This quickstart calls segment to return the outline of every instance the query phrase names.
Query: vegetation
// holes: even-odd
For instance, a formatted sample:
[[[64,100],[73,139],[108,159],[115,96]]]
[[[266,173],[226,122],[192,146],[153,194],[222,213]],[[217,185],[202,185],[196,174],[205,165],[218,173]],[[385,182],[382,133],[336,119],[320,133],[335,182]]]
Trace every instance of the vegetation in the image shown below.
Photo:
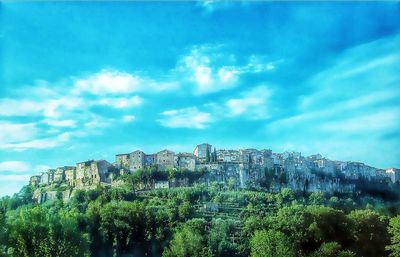
[[[20,193],[0,200],[0,256],[132,256],[183,257],[195,256],[236,257],[248,256],[301,257],[355,257],[400,256],[400,205],[396,202],[383,200],[377,197],[343,194],[329,195],[317,192],[309,194],[302,192],[296,193],[284,187],[278,192],[272,191],[239,190],[235,188],[236,181],[230,180],[225,188],[216,183],[209,187],[191,183],[192,187],[180,187],[168,189],[149,189],[154,178],[196,180],[205,171],[199,171],[192,174],[184,170],[160,172],[150,169],[144,169],[132,175],[125,175],[121,186],[110,188],[97,188],[89,190],[76,190],[72,198],[64,203],[60,197],[40,205],[32,201],[32,188],[24,187]],[[285,174],[281,172],[276,174],[269,174],[270,180],[265,186],[284,185]]]

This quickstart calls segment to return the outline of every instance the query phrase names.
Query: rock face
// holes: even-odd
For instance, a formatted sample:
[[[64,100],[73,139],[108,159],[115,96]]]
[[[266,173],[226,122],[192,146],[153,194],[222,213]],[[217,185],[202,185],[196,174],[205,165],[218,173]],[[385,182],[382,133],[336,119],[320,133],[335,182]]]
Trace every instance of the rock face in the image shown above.
[[[154,154],[147,154],[139,150],[124,154],[117,154],[113,165],[104,160],[91,160],[78,163],[74,166],[66,166],[48,170],[30,178],[30,184],[39,187],[35,192],[34,197],[39,202],[60,198],[67,200],[71,197],[76,189],[84,189],[93,188],[99,185],[119,186],[119,182],[114,180],[123,174],[132,173],[147,167],[152,167],[161,172],[176,169],[191,171],[204,171],[203,176],[200,181],[210,186],[214,181],[224,186],[244,188],[255,187],[277,190],[284,186],[296,191],[349,192],[355,190],[355,184],[348,182],[360,179],[373,183],[377,181],[381,183],[398,183],[400,179],[400,170],[395,168],[385,170],[376,168],[357,162],[332,161],[318,154],[304,157],[298,152],[292,152],[274,153],[268,149],[261,150],[253,149],[226,149],[213,150],[210,144],[205,143],[196,146],[193,153],[176,153],[166,149]],[[182,178],[166,181],[152,181],[151,186],[159,188],[189,185],[189,180]],[[60,185],[63,190],[58,192],[51,189],[54,184]]]

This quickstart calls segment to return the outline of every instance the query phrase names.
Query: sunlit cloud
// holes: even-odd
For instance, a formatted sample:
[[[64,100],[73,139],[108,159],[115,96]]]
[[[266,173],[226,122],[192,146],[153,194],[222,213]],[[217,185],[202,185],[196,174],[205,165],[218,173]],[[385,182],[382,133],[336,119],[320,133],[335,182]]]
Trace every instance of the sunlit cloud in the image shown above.
[[[384,39],[358,46],[347,51],[337,59],[337,63],[331,67],[310,78],[309,83],[315,89],[300,99],[297,111],[294,115],[273,121],[266,126],[266,132],[269,136],[284,135],[284,139],[295,144],[309,152],[318,152],[320,148],[324,148],[325,154],[339,159],[354,156],[363,156],[368,160],[375,163],[395,162],[394,153],[400,153],[393,140],[387,142],[384,138],[388,134],[394,135],[400,128],[400,111],[397,99],[400,95],[400,91],[397,86],[400,82],[396,70],[400,65],[400,56],[392,55],[392,49],[394,42],[400,43],[400,37],[389,37]],[[380,155],[375,154],[377,150],[370,152],[366,151],[365,148],[383,150],[384,145],[393,153],[384,158]],[[315,143],[307,145],[307,141]],[[371,55],[361,54],[367,52]]]
[[[9,143],[1,145],[0,144],[0,149],[8,149],[18,151],[23,151],[29,149],[48,149],[57,147],[68,141],[71,137],[71,133],[67,132],[63,133],[53,137],[43,138],[27,141],[16,143]]]
[[[143,100],[138,96],[133,96],[128,98],[124,97],[104,98],[99,99],[95,104],[97,103],[101,105],[104,105],[119,109],[123,108],[127,108],[140,105],[141,104]]]
[[[35,125],[34,123],[24,123],[26,124],[13,123],[4,121],[0,121],[0,145],[8,144],[9,143],[18,142],[26,140],[30,140],[35,138],[38,132],[38,130]]]
[[[176,89],[179,85],[177,83],[168,81],[158,81],[122,71],[114,70],[102,70],[99,72],[91,75],[76,79],[74,86],[73,93],[78,94],[85,93],[95,94],[93,95],[125,94],[141,92],[164,91]]]
[[[3,161],[5,162],[0,162],[0,172],[8,171],[19,172],[24,172],[29,171],[30,167],[30,166],[28,163],[20,161]]]
[[[250,119],[265,119],[271,117],[267,110],[269,109],[268,102],[271,96],[271,91],[267,87],[263,86],[259,86],[248,92],[243,93],[241,97],[229,99],[225,104],[228,109],[228,116],[234,116],[243,115]]]
[[[122,118],[123,122],[127,123],[131,122],[135,120],[135,116],[131,115],[124,115]]]
[[[190,128],[201,129],[205,128],[208,123],[211,122],[211,116],[209,113],[200,111],[195,107],[188,108],[173,110],[168,110],[161,113],[162,117],[159,121],[162,126],[173,128]]]
[[[189,54],[182,57],[178,62],[176,70],[184,75],[183,79],[188,76],[190,82],[194,83],[194,94],[205,94],[212,93],[237,87],[241,76],[245,74],[253,74],[270,71],[276,68],[274,66],[283,61],[268,62],[265,57],[252,55],[248,57],[248,62],[244,64],[239,64],[235,55],[235,54],[223,52],[225,46],[219,45],[203,45],[199,46],[195,46],[191,49]]]

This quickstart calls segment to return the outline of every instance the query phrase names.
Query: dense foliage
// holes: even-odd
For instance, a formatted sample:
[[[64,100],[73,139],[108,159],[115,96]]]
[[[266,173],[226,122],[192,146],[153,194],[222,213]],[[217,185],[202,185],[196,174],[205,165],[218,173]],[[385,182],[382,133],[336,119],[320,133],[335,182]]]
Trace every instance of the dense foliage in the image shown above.
[[[199,185],[178,188],[135,191],[140,183],[149,184],[153,176],[179,177],[186,172],[155,174],[142,171],[133,176],[127,176],[123,179],[128,183],[112,188],[97,188],[85,191],[77,190],[71,200],[65,203],[60,199],[39,205],[32,202],[32,188],[28,187],[23,188],[20,193],[0,200],[0,256],[134,256],[183,257],[210,256],[223,257],[260,256],[289,257],[293,256],[316,257],[357,257],[400,256],[400,208],[397,202],[386,201],[369,196],[357,197],[353,195],[328,195],[321,193],[296,193],[286,188],[274,193],[245,190],[234,190],[232,186],[222,189],[217,186],[206,187]]]

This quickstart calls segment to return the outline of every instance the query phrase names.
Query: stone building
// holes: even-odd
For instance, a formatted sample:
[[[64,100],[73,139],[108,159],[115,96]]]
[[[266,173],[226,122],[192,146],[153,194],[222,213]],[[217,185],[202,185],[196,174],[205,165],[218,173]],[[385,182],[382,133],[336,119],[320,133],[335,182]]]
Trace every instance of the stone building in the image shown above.
[[[68,167],[65,171],[65,179],[68,185],[72,187],[75,187],[76,185],[76,167]]]
[[[145,167],[150,167],[148,166],[156,165],[157,159],[157,154],[145,154],[144,159],[144,163]]]
[[[181,168],[190,170],[205,171],[197,173],[202,175],[197,182],[209,185],[217,184],[221,188],[234,185],[241,188],[253,187],[258,188],[267,185],[270,190],[280,190],[284,185],[296,191],[303,191],[346,192],[355,188],[355,184],[347,183],[353,179],[365,178],[373,183],[376,179],[389,182],[389,178],[394,183],[400,181],[400,170],[394,168],[382,170],[357,162],[350,162],[332,161],[318,154],[306,157],[297,152],[274,153],[270,150],[244,149],[236,150],[217,150],[211,151],[211,144],[201,144],[196,146],[193,153],[183,153],[175,154],[169,150],[164,150],[154,154],[146,154],[140,150],[127,154],[116,154],[114,166],[103,160],[97,161],[91,160],[84,162],[77,163],[75,167],[68,166],[52,169],[30,178],[30,184],[47,188],[46,186],[53,183],[65,183],[72,187],[67,189],[71,192],[75,191],[74,187],[83,188],[90,188],[99,184],[115,186],[119,183],[113,179],[125,172],[132,172],[145,167],[155,166],[160,171],[164,171],[170,168]],[[147,188],[151,187],[162,188],[181,186],[188,186],[190,182],[189,177],[177,178],[168,181],[162,177],[142,187]],[[44,189],[38,188],[37,198],[41,197],[46,200],[54,198],[52,193],[40,193]],[[343,178],[349,179],[343,182]],[[271,180],[269,185],[267,179]]]
[[[130,168],[131,161],[130,160],[130,154],[117,154],[115,160],[115,164],[116,168],[120,169],[124,169],[129,170]]]
[[[40,185],[48,185],[49,183],[49,173],[47,172],[42,172],[40,176]]]
[[[31,176],[29,184],[35,186],[40,184],[41,176],[35,175],[36,176]]]
[[[211,145],[207,143],[202,143],[204,144],[197,145],[194,150],[193,153],[197,158],[198,161],[201,162],[210,162],[211,160],[212,147]]]
[[[157,166],[160,171],[164,171],[168,169],[169,168],[174,168],[174,159],[175,159],[174,155],[176,155],[171,151],[166,149],[157,153],[157,161],[156,159]]]
[[[334,162],[329,160],[325,158],[321,158],[313,161],[316,167],[322,171],[326,173],[332,174],[334,173],[336,169],[335,164]]]
[[[55,168],[54,177],[54,182],[60,183],[66,180],[65,173],[66,170],[69,169],[73,168],[75,167],[67,166],[63,166],[65,167],[60,167],[56,169]]]
[[[79,187],[89,186],[99,184],[102,182],[111,183],[111,181],[108,181],[109,176],[108,175],[108,171],[111,166],[111,164],[104,160],[97,161],[92,160],[88,161],[77,163],[76,168],[76,186]]]
[[[144,168],[145,153],[139,150],[136,150],[130,154],[130,169],[131,171],[135,171],[139,169]]]
[[[154,165],[156,165],[156,161],[157,155],[155,154],[146,154],[139,150],[137,150],[133,152],[128,154],[117,154],[116,157],[115,163],[115,167],[120,170],[120,173],[126,173],[124,172],[129,171],[133,172],[137,170],[142,168],[147,167]]]
[[[175,166],[180,168],[187,169],[193,171],[195,170],[196,166],[196,158],[193,154],[189,153],[180,153],[176,155],[175,156]]]
[[[51,184],[54,182],[55,169],[50,169],[47,171],[48,175],[48,183]]]
[[[217,161],[222,162],[239,162],[240,160],[240,154],[238,150],[227,150],[221,149],[223,150],[217,150],[216,153],[217,157]]]

